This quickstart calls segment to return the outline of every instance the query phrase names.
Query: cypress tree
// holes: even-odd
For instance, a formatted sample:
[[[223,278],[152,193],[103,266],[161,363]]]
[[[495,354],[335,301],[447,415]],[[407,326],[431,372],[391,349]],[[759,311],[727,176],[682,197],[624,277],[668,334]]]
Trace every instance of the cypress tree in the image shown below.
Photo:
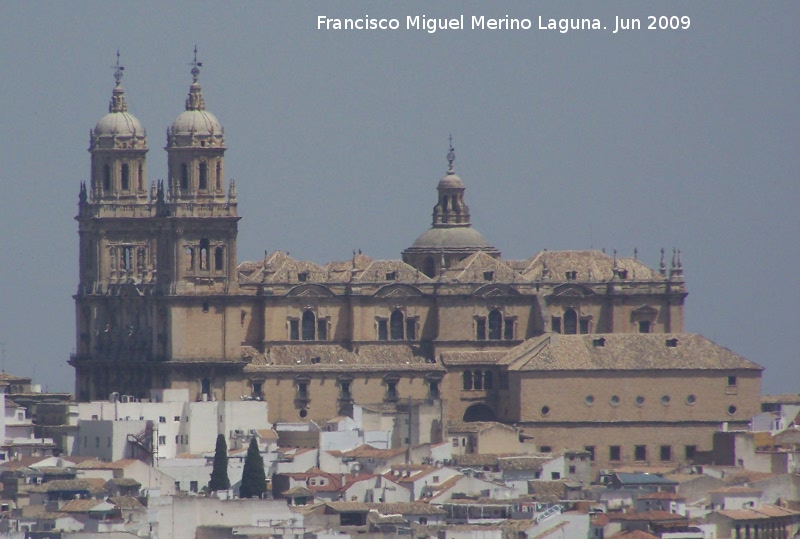
[[[228,476],[228,464],[227,445],[223,434],[218,434],[216,442],[215,452],[213,466],[208,487],[208,491],[222,490],[226,490],[230,488],[230,482]]]
[[[243,472],[240,489],[240,498],[244,498],[261,497],[266,491],[266,477],[263,460],[259,451],[258,445],[255,437],[252,437],[250,443],[243,468]]]

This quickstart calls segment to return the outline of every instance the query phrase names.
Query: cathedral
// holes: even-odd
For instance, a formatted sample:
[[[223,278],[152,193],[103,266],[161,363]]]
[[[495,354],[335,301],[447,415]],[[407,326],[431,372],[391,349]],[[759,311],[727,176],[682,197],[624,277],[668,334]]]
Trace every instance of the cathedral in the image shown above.
[[[758,410],[762,367],[697,334],[684,333],[684,303],[687,295],[680,252],[669,253],[654,270],[637,259],[594,250],[542,251],[524,260],[508,260],[471,224],[464,183],[455,171],[455,152],[450,144],[445,175],[438,182],[431,224],[396,260],[377,260],[361,253],[323,265],[295,259],[282,252],[265,253],[262,260],[238,262],[236,245],[238,222],[236,185],[225,180],[225,133],[218,119],[206,109],[195,59],[185,108],[167,130],[168,180],[147,184],[145,128],[128,110],[118,64],[108,113],[90,130],[90,180],[80,185],[77,221],[79,234],[79,282],[76,296],[76,351],[69,360],[76,372],[76,397],[81,401],[107,399],[112,393],[146,399],[151,388],[186,388],[196,400],[266,399],[271,421],[320,421],[352,413],[354,404],[391,407],[413,402],[438,402],[445,420],[474,421],[494,420],[519,426],[541,451],[583,448],[600,462],[683,462],[711,449],[711,435],[723,425],[743,427]]]

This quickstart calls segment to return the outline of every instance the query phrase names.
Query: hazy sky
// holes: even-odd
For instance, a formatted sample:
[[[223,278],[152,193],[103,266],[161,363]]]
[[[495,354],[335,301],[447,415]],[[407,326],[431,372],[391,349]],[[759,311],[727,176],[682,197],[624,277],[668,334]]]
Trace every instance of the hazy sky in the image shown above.
[[[88,132],[109,107],[116,50],[120,49],[128,108],[148,130],[148,179],[166,177],[165,129],[184,108],[193,46],[198,45],[204,100],[226,129],[226,175],[237,180],[240,216],[239,260],[256,260],[275,248],[318,263],[348,258],[355,247],[375,258],[394,258],[429,226],[437,182],[446,170],[447,134],[453,133],[457,171],[465,183],[474,225],[508,258],[524,259],[543,249],[613,248],[657,268],[660,248],[681,248],[688,288],[686,330],[700,333],[765,367],[764,392],[800,392],[798,331],[800,247],[800,136],[800,31],[800,2],[681,1],[425,2],[24,2],[2,1],[0,61],[0,224],[0,350],[6,372],[31,376],[52,390],[72,390],[74,376],[66,361],[75,347],[73,294],[77,288],[77,201],[80,181],[89,180]],[[398,30],[318,30],[320,16],[344,18],[398,18]],[[406,16],[463,17],[467,28],[433,32],[406,28]],[[607,30],[539,30],[539,18],[597,17]],[[470,29],[471,16],[530,18],[531,30]],[[689,29],[647,30],[649,16],[689,16]],[[614,34],[615,16],[641,19],[642,29]]]

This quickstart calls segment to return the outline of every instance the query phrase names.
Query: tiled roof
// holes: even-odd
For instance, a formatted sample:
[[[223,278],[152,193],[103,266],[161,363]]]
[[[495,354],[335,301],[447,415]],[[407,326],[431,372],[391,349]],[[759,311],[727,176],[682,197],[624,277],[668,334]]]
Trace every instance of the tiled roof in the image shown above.
[[[70,480],[54,480],[34,487],[29,491],[43,493],[65,491],[69,492],[82,491],[87,491],[94,495],[105,492],[101,485],[97,485],[96,483],[88,479],[74,479]],[[100,480],[101,484],[106,481]]]
[[[447,429],[449,433],[480,433],[493,428],[499,428],[513,432],[517,432],[516,428],[497,422],[487,421],[467,422],[452,420],[447,422]]]
[[[533,371],[594,370],[665,370],[729,369],[761,371],[762,367],[715,343],[698,334],[681,333],[671,334],[613,334],[561,335],[549,333],[530,339],[509,351],[500,363],[509,365],[509,370]],[[676,342],[676,346],[667,346],[667,341]]]
[[[508,353],[508,350],[484,350],[480,351],[448,351],[440,353],[441,363],[448,366],[465,365],[493,365],[497,363]]]
[[[381,449],[373,447],[367,444],[363,444],[353,449],[341,452],[342,456],[358,458],[368,458],[389,459],[405,453],[406,449],[402,448],[388,449]]]
[[[528,480],[528,492],[536,502],[547,502],[552,503],[566,498],[566,482],[563,480],[548,481]]]
[[[758,489],[742,486],[730,486],[726,487],[723,487],[711,490],[709,490],[709,493],[732,495],[760,495],[763,491]]]
[[[572,282],[607,282],[613,278],[614,258],[600,251],[594,250],[566,250],[564,251],[544,251],[535,255],[529,260],[529,264],[523,271],[523,276],[531,280],[549,280],[557,282],[567,281],[566,272],[577,272],[576,279]],[[617,265],[620,270],[627,270],[627,278],[622,281],[649,282],[664,282],[666,278],[634,258],[617,257]]]
[[[800,516],[800,512],[782,508],[774,505],[761,505],[753,508],[736,510],[721,510],[716,512],[719,514],[735,520],[761,520],[769,518],[777,518],[791,516]]]
[[[367,512],[374,510],[383,515],[395,514],[406,515],[446,515],[445,511],[439,507],[422,502],[374,503],[350,502],[328,502],[326,505],[338,513],[349,512]]]
[[[353,352],[338,344],[308,344],[299,343],[271,346],[265,353],[253,357],[251,363],[246,368],[248,372],[315,372],[342,371],[352,372],[352,368],[356,366],[363,371],[442,371],[443,367],[431,359],[418,354],[417,347],[401,343],[381,345],[361,345]]]
[[[115,497],[109,497],[108,501],[116,506],[121,509],[129,510],[144,511],[147,509],[145,507],[137,498],[129,496],[117,496]]]
[[[761,402],[764,404],[800,404],[800,394],[788,393],[790,394],[766,395],[761,395]]]
[[[516,457],[508,457],[499,459],[498,463],[501,469],[505,471],[541,471],[543,463],[553,459],[544,457],[518,456]]]
[[[58,510],[65,513],[87,513],[96,506],[103,503],[103,500],[91,499],[73,499],[68,502]]]
[[[597,250],[578,251],[546,251],[538,253],[527,260],[504,260],[495,258],[483,251],[473,253],[444,271],[442,278],[445,282],[464,283],[482,283],[486,281],[484,271],[494,271],[492,282],[499,283],[544,282],[558,283],[606,283],[614,277],[614,257]],[[274,251],[258,261],[241,262],[237,268],[240,284],[266,283],[285,284],[326,283],[332,284],[352,282],[379,283],[393,280],[399,283],[427,283],[437,281],[439,277],[431,279],[400,260],[374,260],[361,252],[346,260],[330,262],[323,266],[311,262],[298,260],[280,251]],[[664,283],[667,278],[634,258],[616,257],[617,269],[626,273],[625,278],[617,277],[621,283]],[[576,272],[575,279],[567,278],[567,272]],[[302,273],[306,274],[302,282],[297,276]],[[394,279],[387,279],[387,273],[393,273]]]

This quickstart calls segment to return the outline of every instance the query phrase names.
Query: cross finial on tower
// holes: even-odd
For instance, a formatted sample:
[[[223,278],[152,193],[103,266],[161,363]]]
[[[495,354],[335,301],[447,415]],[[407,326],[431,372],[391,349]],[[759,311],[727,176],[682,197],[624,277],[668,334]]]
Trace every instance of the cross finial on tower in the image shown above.
[[[448,165],[448,173],[454,173],[453,165],[455,158],[455,152],[452,144],[453,138],[451,133],[449,136],[449,150],[447,155]]]
[[[193,79],[193,83],[198,83],[199,71],[200,73],[199,67],[202,67],[202,62],[198,62],[197,57],[197,47],[195,44],[194,51],[194,57],[193,61],[189,65],[193,66],[191,72]]]
[[[120,65],[120,53],[117,49],[116,56],[116,65],[111,67],[115,70],[114,76],[117,86],[119,86],[123,75],[124,67]]]

